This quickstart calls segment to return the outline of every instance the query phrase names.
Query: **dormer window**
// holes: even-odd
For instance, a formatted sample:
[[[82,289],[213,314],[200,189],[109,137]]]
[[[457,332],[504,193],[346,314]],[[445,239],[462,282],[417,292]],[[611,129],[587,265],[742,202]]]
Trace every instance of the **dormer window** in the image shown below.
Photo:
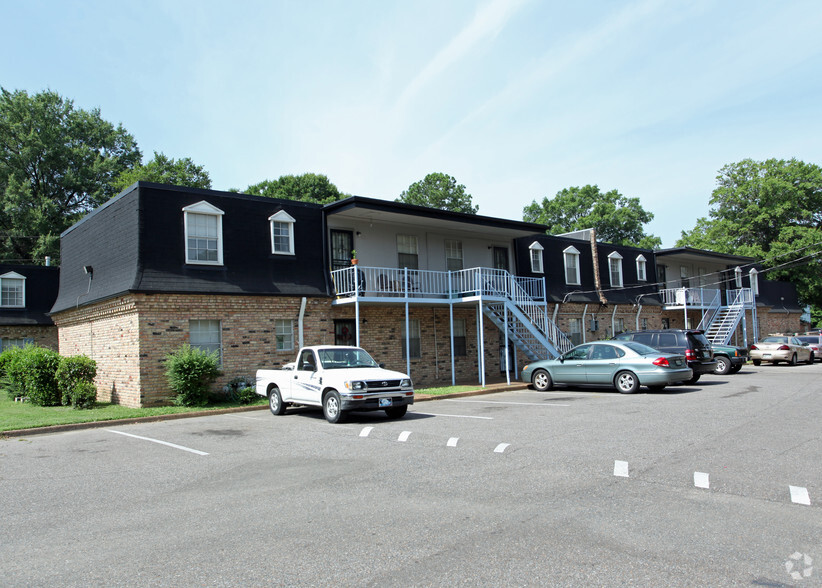
[[[544,249],[542,245],[535,241],[529,246],[531,265],[531,271],[534,273],[544,273],[543,266],[543,251]]]
[[[25,308],[25,277],[15,272],[8,272],[0,276],[0,307],[7,308]]]
[[[269,217],[271,237],[271,250],[272,254],[287,255],[294,255],[295,251],[294,242],[294,235],[295,219],[282,210]]]
[[[637,281],[647,281],[646,262],[646,258],[640,254],[636,259]]]
[[[574,246],[570,246],[563,250],[565,274],[565,281],[567,285],[580,285],[580,274],[579,261],[580,253]]]
[[[186,263],[191,264],[214,265],[223,265],[223,257],[222,219],[224,212],[205,201],[197,203],[183,208],[186,243]]]
[[[611,287],[623,287],[622,261],[622,257],[618,252],[613,252],[608,255],[609,265],[610,283]]]

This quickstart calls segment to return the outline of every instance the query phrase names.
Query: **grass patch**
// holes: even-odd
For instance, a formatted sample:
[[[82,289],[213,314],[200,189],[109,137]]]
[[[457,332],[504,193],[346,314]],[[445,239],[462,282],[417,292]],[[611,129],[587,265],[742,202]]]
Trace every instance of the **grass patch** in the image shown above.
[[[479,385],[456,385],[458,386],[437,387],[431,388],[415,389],[415,394],[434,395],[441,395],[464,392],[475,390],[482,387]]]
[[[103,421],[181,413],[222,409],[243,406],[238,403],[219,403],[201,407],[168,406],[147,408],[131,408],[109,403],[96,403],[93,409],[77,410],[70,406],[40,407],[27,402],[15,402],[7,397],[5,391],[0,391],[0,432],[13,430],[44,427],[56,425]],[[250,405],[265,405],[267,400],[261,397]]]

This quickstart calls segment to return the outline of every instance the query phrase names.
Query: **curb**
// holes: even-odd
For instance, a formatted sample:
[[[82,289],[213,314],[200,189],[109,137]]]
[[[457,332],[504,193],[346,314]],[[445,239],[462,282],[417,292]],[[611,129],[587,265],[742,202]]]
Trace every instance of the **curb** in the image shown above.
[[[36,428],[12,430],[0,432],[0,439],[22,437],[104,427],[164,421],[181,419],[264,410],[268,409],[268,405],[256,405],[248,407],[240,407],[180,413],[123,419],[97,421],[48,426]],[[521,383],[512,384],[492,385],[483,389],[443,395],[415,395],[415,403],[433,401],[437,400],[469,397],[501,392],[527,389],[527,384]]]

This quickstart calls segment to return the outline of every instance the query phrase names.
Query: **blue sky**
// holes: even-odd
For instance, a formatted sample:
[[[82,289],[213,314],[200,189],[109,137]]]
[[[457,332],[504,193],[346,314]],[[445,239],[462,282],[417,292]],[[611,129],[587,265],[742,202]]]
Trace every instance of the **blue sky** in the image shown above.
[[[656,217],[645,229],[661,237],[668,248],[706,212],[720,167],[742,159],[792,158],[822,164],[822,3],[817,1],[635,1],[540,2],[535,0],[303,1],[26,1],[0,0],[4,23],[4,57],[0,63],[0,86],[36,92],[50,87],[82,108],[99,107],[104,118],[121,124],[134,135],[147,160],[155,149],[175,158],[190,157],[209,171],[215,189],[240,188],[285,174],[323,173],[345,193],[393,200],[412,183],[432,172],[446,172],[465,185],[482,215],[521,220],[524,206],[567,187],[592,184],[636,198]]]

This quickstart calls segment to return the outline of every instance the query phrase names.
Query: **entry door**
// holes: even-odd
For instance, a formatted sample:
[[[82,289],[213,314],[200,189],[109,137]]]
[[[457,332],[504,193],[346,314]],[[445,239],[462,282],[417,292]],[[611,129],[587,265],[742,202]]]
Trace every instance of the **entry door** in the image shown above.
[[[496,269],[501,269],[509,272],[509,265],[508,248],[504,247],[499,247],[495,246],[493,249],[493,267]]]
[[[331,260],[332,270],[342,269],[350,267],[352,257],[351,253],[354,247],[353,242],[353,231],[337,230],[333,229],[330,231],[331,243]]]

